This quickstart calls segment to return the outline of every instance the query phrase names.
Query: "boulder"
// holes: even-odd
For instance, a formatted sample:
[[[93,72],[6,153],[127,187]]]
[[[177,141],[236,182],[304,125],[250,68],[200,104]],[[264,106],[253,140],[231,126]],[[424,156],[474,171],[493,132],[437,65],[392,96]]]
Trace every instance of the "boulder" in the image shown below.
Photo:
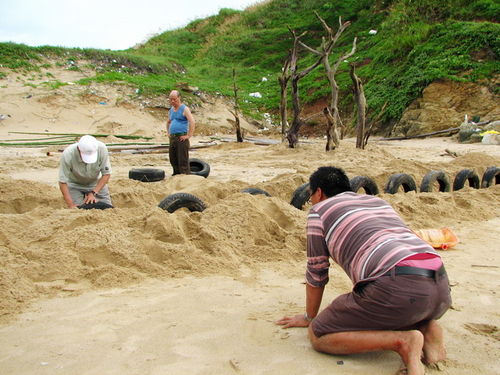
[[[403,114],[398,124],[396,124],[392,133],[393,136],[409,136],[427,133],[456,127],[464,120],[464,115],[468,114],[472,118],[476,116],[482,119],[493,119],[500,118],[500,107],[498,104],[498,97],[486,86],[475,83],[444,80],[431,83],[428,87],[423,90],[422,96],[410,104]]]

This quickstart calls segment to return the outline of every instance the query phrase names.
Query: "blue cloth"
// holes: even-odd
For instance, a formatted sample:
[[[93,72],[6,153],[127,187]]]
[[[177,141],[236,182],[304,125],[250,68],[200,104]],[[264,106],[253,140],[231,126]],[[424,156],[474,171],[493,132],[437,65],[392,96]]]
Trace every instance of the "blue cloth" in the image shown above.
[[[170,124],[169,133],[171,134],[184,133],[188,133],[188,122],[187,118],[183,114],[184,110],[186,106],[183,103],[176,112],[173,108],[170,108],[169,114],[169,118],[171,122]]]

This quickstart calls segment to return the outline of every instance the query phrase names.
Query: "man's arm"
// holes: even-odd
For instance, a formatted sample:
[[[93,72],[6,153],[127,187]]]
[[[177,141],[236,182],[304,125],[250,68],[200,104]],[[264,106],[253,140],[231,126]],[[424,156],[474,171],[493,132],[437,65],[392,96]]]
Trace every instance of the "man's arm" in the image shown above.
[[[170,117],[168,117],[166,126],[167,136],[171,135],[170,134],[170,129],[169,131],[171,123]]]
[[[59,187],[64,199],[66,203],[68,208],[76,208],[77,206],[73,201],[71,197],[67,183],[59,182]]]
[[[193,116],[189,108],[189,107],[186,106],[184,110],[183,115],[187,118],[188,122],[188,134],[185,136],[178,137],[182,141],[188,139],[192,137],[194,133],[196,124]]]
[[[109,180],[111,175],[109,174],[105,174],[99,179],[96,185],[93,190],[96,194],[97,193],[107,184]],[[94,194],[90,193],[85,196],[84,203],[95,203],[97,200]]]
[[[286,316],[275,323],[284,327],[282,328],[299,327],[308,327],[311,321],[318,313],[321,303],[324,290],[324,286],[320,287],[314,287],[309,284],[306,284],[306,314],[301,314],[290,317]]]

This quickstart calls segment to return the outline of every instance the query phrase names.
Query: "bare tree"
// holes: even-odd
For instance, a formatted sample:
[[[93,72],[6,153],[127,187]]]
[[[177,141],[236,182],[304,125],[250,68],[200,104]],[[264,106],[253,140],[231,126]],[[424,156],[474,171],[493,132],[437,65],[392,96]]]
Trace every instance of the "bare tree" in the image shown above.
[[[355,72],[355,68],[354,64],[350,64],[350,76],[353,82],[353,91],[357,107],[357,117],[356,132],[357,136],[356,141],[356,148],[364,149],[365,145],[365,135],[366,113],[366,99],[364,93],[364,89],[361,81]]]
[[[234,109],[233,111],[229,110],[234,117],[235,117],[235,121],[234,125],[236,130],[237,142],[243,142],[243,138],[240,125],[239,110],[238,96],[237,95],[238,89],[236,83],[236,73],[234,67],[233,69],[233,79],[234,101]]]
[[[288,127],[287,108],[287,99],[288,83],[291,77],[290,66],[292,58],[292,51],[290,50],[286,60],[285,61],[282,70],[282,74],[278,78],[280,86],[280,108],[281,126],[281,130],[282,138],[284,139],[286,131]]]
[[[329,60],[329,56],[341,35],[350,24],[349,21],[342,23],[341,17],[339,17],[339,28],[335,34],[332,29],[317,12],[314,12],[320,21],[328,36],[322,38],[322,43],[318,49],[313,49],[302,43],[301,46],[312,53],[319,56],[327,73],[327,77],[330,85],[330,102],[328,107],[329,111],[324,111],[327,121],[327,140],[326,151],[332,150],[339,145],[334,143],[334,139],[338,139],[338,128],[341,128],[340,136],[341,140],[345,134],[345,128],[341,120],[338,109],[338,95],[339,89],[335,79],[335,75],[341,62],[349,58],[355,53],[357,38],[354,38],[352,50],[339,58],[332,67]],[[327,113],[330,113],[331,118],[328,117]]]
[[[289,147],[294,148],[298,142],[298,133],[300,128],[304,122],[300,117],[301,109],[300,103],[298,82],[318,66],[321,62],[321,58],[320,58],[304,70],[298,72],[298,68],[297,64],[299,45],[305,45],[299,40],[306,32],[299,35],[298,36],[294,30],[289,29],[294,39],[293,47],[290,56],[290,67],[292,86],[292,97],[293,119],[292,124],[289,129],[286,136],[289,142]]]

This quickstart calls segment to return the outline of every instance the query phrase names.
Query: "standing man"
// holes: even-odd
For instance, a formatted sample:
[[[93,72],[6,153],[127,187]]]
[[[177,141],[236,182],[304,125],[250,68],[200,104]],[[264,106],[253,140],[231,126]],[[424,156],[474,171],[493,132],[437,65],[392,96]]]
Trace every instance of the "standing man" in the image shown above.
[[[111,172],[111,168],[108,151],[106,145],[89,135],[83,135],[78,142],[71,145],[66,148],[61,156],[59,172],[59,186],[68,208],[75,208],[82,204],[93,203],[101,201],[110,205],[112,204],[107,184],[110,178]]]
[[[311,200],[313,204],[308,216],[307,231],[306,313],[283,318],[276,323],[288,327],[309,327],[309,337],[314,349],[321,352],[342,355],[383,350],[393,350],[401,356],[408,375],[424,375],[424,369],[421,359],[428,365],[446,359],[443,331],[437,321],[451,305],[448,278],[440,257],[434,250],[411,231],[387,202],[377,197],[357,194],[351,191],[349,181],[343,170],[332,167],[321,167],[310,176]],[[318,314],[325,285],[329,280],[328,272],[331,258],[342,267],[354,284],[352,292],[337,297],[333,302]]]
[[[189,150],[190,144],[189,139],[193,136],[195,128],[195,121],[190,110],[186,105],[181,103],[180,93],[176,90],[172,90],[169,96],[169,101],[171,105],[169,112],[169,117],[167,123],[167,133],[169,136],[169,156],[170,162],[173,168],[173,175],[182,174],[190,174],[189,157]]]

